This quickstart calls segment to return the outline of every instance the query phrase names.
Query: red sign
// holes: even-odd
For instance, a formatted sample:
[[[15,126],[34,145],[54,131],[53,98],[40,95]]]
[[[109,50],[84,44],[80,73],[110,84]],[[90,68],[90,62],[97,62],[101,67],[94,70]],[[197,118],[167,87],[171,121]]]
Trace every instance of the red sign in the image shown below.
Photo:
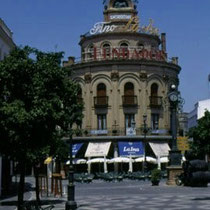
[[[136,60],[141,59],[153,60],[160,61],[165,61],[167,60],[167,56],[165,52],[160,50],[152,50],[133,48],[134,49],[122,48],[98,48],[94,47],[93,56],[95,61],[96,60],[102,60],[119,59],[132,60],[132,59]]]

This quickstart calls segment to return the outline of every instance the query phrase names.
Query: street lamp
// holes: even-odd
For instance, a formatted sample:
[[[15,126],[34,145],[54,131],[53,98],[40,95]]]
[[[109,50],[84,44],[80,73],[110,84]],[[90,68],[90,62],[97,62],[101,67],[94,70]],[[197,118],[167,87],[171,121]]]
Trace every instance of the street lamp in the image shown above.
[[[180,102],[181,103],[183,101],[180,96],[178,91],[176,85],[172,84],[170,88],[170,91],[168,95],[169,100],[171,109],[171,123],[172,141],[172,148],[170,152],[169,153],[170,161],[170,165],[173,166],[180,166],[181,164],[181,154],[177,147],[177,108]]]
[[[147,115],[144,114],[143,117],[143,124],[144,128],[143,126],[144,140],[144,155],[143,168],[142,169],[145,176],[145,171],[147,166],[146,165],[146,137],[148,130],[146,122],[147,120]]]
[[[69,179],[68,192],[68,196],[67,201],[65,206],[65,210],[73,210],[77,208],[77,204],[75,200],[75,193],[74,176],[74,169],[73,165],[72,148],[73,141],[72,138],[72,130],[71,130],[69,142],[70,155],[70,159],[69,174]]]

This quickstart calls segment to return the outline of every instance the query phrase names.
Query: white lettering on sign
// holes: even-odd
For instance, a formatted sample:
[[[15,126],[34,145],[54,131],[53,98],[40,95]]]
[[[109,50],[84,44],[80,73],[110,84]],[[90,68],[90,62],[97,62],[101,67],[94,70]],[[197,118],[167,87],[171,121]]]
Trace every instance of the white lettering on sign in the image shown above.
[[[132,147],[128,147],[127,149],[126,145],[123,150],[125,152],[139,152],[140,151],[139,148]]]
[[[93,135],[104,134],[108,134],[108,130],[92,130],[89,132]]]
[[[127,20],[131,18],[131,15],[110,15],[110,19],[112,20],[117,19],[126,19]]]
[[[112,32],[118,27],[115,25],[107,25],[110,23],[106,22],[99,22],[95,24],[94,27],[90,30],[90,34],[93,35],[98,33],[102,34],[100,33],[105,33]]]

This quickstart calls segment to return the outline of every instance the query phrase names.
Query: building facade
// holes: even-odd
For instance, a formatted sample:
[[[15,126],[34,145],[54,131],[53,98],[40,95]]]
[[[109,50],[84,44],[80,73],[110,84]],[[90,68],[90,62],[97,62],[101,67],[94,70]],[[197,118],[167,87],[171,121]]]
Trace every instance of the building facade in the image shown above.
[[[140,141],[144,144],[154,142],[160,143],[165,142],[170,143],[171,136],[170,131],[171,112],[168,97],[169,90],[172,84],[178,85],[179,81],[178,76],[181,69],[178,63],[178,58],[176,57],[169,59],[166,47],[166,33],[159,34],[159,30],[153,26],[153,22],[151,19],[148,26],[139,25],[139,20],[136,1],[128,0],[108,0],[104,5],[104,20],[95,24],[89,32],[81,36],[80,42],[81,50],[81,61],[75,61],[74,57],[69,57],[68,61],[64,62],[64,66],[69,66],[73,71],[73,78],[80,84],[81,90],[79,96],[84,103],[84,117],[82,125],[83,135],[74,138],[75,141],[87,142],[96,141],[98,142],[109,141],[113,143],[115,152],[114,156],[119,156],[119,150],[117,142],[122,141]],[[145,137],[145,124],[147,129]]]
[[[197,125],[197,120],[203,117],[205,113],[205,111],[210,111],[210,99],[205,100],[199,101],[195,104],[195,105],[194,109],[190,112],[189,111],[188,118],[188,129],[193,128],[191,127],[196,127]]]
[[[188,128],[188,113],[184,112],[179,112],[178,117],[178,132],[179,136],[187,136]]]
[[[12,38],[12,33],[11,31],[0,17],[0,61],[4,59],[9,53],[11,50],[11,49],[15,47],[15,45]],[[10,175],[10,161],[6,159],[8,158],[2,158],[0,155],[0,195],[5,192],[6,194],[7,188],[9,185],[10,179],[7,179],[11,176],[7,176],[9,172]],[[3,175],[4,173],[4,177]]]
[[[3,60],[6,55],[8,55],[10,51],[15,45],[13,41],[12,34],[11,30],[10,30],[1,18],[0,19],[0,60]]]

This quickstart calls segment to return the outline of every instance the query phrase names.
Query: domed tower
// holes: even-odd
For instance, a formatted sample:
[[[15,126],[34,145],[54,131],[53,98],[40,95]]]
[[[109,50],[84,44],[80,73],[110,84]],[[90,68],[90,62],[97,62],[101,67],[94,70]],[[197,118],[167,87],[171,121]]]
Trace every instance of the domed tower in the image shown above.
[[[147,26],[140,24],[135,0],[108,0],[104,5],[104,20],[100,22],[95,23],[89,32],[81,36],[80,44],[81,48],[81,60],[76,62],[72,57],[63,65],[69,65],[74,72],[73,77],[81,86],[81,94],[84,104],[84,117],[82,127],[85,131],[86,136],[75,138],[82,141],[87,140],[99,139],[102,141],[106,140],[114,141],[129,140],[136,139],[142,142],[149,141],[167,142],[170,138],[170,108],[167,96],[171,83],[178,85],[178,75],[181,69],[178,63],[178,59],[176,56],[169,61],[166,49],[166,37],[165,33],[159,34],[159,30],[154,27],[152,19]],[[143,139],[143,127],[146,123],[150,130],[148,140]],[[147,117],[146,122],[143,117],[146,115]]]

